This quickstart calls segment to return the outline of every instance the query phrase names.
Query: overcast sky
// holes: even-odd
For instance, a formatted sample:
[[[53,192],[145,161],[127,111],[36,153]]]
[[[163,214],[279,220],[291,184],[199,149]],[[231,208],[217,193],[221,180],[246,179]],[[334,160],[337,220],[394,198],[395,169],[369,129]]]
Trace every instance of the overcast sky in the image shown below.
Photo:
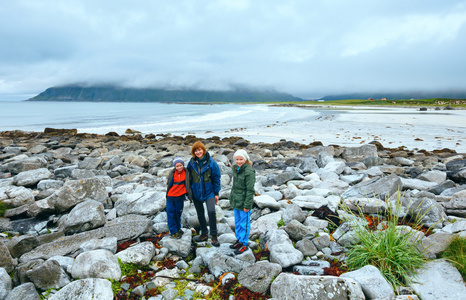
[[[74,83],[114,83],[134,87],[188,87],[206,89],[224,89],[235,85],[274,89],[303,97],[314,97],[345,92],[425,91],[429,90],[466,89],[466,1],[444,0],[330,0],[326,1],[308,0],[285,1],[281,0],[165,0],[110,1],[98,0],[0,0],[0,100],[27,99],[50,87]]]

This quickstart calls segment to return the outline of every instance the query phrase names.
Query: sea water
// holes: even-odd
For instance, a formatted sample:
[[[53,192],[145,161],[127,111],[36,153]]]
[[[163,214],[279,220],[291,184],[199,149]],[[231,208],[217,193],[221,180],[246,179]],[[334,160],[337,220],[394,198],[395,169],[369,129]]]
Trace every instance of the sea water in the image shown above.
[[[200,105],[188,104],[97,102],[57,102],[1,101],[0,106],[0,131],[9,130],[42,131],[47,127],[58,128],[75,128],[82,132],[103,134],[112,131],[122,134],[129,128],[146,134],[170,133],[176,135],[192,134],[200,137],[215,136],[225,137],[234,136],[241,136],[253,142],[265,142],[272,143],[284,139],[307,144],[316,141],[321,141],[324,145],[335,144],[343,146],[355,146],[375,140],[380,141],[384,146],[392,148],[402,146],[412,149],[416,148],[430,150],[448,148],[461,152],[466,152],[466,110],[430,110],[422,112],[414,108],[376,108],[366,107],[362,108],[340,107],[282,107],[259,104],[218,104]]]

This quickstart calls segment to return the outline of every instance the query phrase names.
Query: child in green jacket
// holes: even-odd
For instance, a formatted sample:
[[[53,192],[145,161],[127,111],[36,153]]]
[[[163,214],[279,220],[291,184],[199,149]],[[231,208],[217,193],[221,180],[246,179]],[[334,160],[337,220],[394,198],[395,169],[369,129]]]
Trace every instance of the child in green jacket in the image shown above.
[[[233,183],[229,199],[230,201],[230,206],[234,208],[235,224],[235,233],[237,240],[230,248],[235,249],[234,254],[241,254],[248,250],[248,245],[250,229],[250,217],[255,191],[254,187],[255,183],[255,173],[246,150],[241,149],[235,152],[234,157],[236,164],[232,167],[234,172]]]

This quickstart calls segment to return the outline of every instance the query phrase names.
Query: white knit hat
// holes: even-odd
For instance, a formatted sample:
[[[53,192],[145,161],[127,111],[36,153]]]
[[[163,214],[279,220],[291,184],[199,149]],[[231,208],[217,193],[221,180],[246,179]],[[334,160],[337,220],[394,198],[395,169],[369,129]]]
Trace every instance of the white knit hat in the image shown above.
[[[240,150],[237,150],[234,154],[233,158],[236,159],[237,156],[241,156],[242,157],[247,161],[251,160],[250,159],[246,151],[242,149],[238,149]]]

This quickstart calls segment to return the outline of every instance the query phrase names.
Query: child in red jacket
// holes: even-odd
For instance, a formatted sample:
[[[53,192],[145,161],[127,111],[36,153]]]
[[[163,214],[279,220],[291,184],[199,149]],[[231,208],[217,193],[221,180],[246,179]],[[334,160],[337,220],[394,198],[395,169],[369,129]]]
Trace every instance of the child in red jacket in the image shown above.
[[[172,238],[181,238],[184,232],[181,229],[181,217],[183,210],[184,202],[186,198],[186,195],[190,196],[190,179],[188,173],[184,167],[184,161],[179,157],[175,157],[173,163],[174,169],[169,174],[167,180],[167,185],[168,185],[166,197],[166,201],[167,221],[170,233]]]

